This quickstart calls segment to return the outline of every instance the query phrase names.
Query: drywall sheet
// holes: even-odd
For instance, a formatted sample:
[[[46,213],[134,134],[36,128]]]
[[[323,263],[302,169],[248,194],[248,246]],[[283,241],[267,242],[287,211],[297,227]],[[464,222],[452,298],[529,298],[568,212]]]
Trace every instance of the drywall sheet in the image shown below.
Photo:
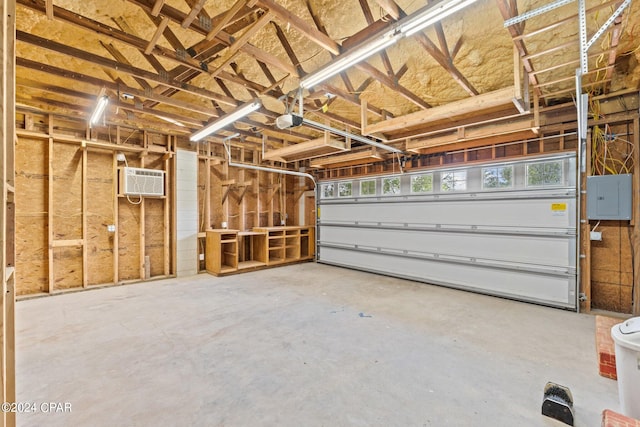
[[[198,259],[197,237],[198,231],[198,160],[197,153],[183,150],[178,150],[176,154],[176,202],[177,208],[176,212],[177,252],[177,276],[197,275]]]
[[[319,182],[320,208],[318,245],[320,262],[359,269],[494,295],[570,309],[576,309],[576,179],[575,156],[543,156],[519,161],[481,164],[461,168],[427,170],[415,173],[330,181]]]

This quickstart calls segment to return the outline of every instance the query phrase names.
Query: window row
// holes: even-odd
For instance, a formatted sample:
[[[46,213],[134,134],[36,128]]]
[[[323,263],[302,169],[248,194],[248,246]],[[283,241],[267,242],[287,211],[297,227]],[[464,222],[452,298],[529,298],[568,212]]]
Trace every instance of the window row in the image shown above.
[[[564,184],[563,164],[562,160],[549,161],[526,164],[526,175],[525,179],[526,187],[533,188],[539,187],[560,186]],[[485,167],[481,169],[482,189],[509,189],[514,187],[514,165]],[[440,192],[446,192],[463,191],[467,190],[467,169],[438,172],[440,180]],[[352,197],[354,181],[324,183],[321,187],[321,198],[346,197]],[[434,191],[434,172],[419,174],[411,174],[410,194],[430,193]],[[401,195],[401,184],[400,175],[381,178],[381,195]],[[377,178],[359,180],[359,195],[364,196],[377,196]]]

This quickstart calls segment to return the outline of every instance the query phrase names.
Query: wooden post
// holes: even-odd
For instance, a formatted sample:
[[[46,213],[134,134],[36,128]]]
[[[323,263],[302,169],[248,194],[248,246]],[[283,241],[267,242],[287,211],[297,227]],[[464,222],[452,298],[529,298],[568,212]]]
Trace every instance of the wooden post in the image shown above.
[[[164,269],[163,274],[167,277],[170,273],[170,259],[171,255],[170,246],[170,232],[173,227],[172,226],[170,214],[171,202],[174,195],[173,187],[172,183],[175,178],[174,169],[170,167],[170,163],[172,156],[166,154],[164,160],[164,169],[165,173],[164,192],[165,195],[163,207],[164,219],[164,234],[163,238],[164,248],[163,252],[164,260]],[[172,137],[167,134],[167,150],[171,152],[171,143]]]
[[[171,171],[172,175],[170,191],[172,196],[170,205],[171,207],[171,250],[170,257],[172,266],[171,267],[171,273],[176,275],[177,271],[176,261],[177,257],[177,229],[176,222],[177,214],[176,191],[176,157],[175,155],[177,151],[177,137],[173,136],[170,140],[173,142],[170,148],[171,152],[174,153],[171,162]]]
[[[145,248],[146,244],[145,235],[146,237],[145,206],[145,200],[143,196],[139,196],[142,198],[140,204],[140,223],[139,227],[140,233],[140,256],[139,260],[140,272],[140,278],[143,280],[149,279],[146,276],[146,259],[145,257],[146,253]],[[147,131],[144,131],[143,136],[143,144],[144,148],[147,148],[147,142],[148,136]],[[140,167],[144,169],[145,161],[145,157],[141,155],[140,160]]]
[[[587,132],[586,152],[584,160],[585,164],[585,173],[580,173],[580,182],[578,186],[579,193],[578,196],[581,200],[581,210],[579,214],[580,223],[578,225],[581,230],[581,240],[580,244],[581,250],[580,262],[581,262],[581,277],[580,279],[581,287],[580,291],[584,292],[585,300],[581,308],[583,312],[588,313],[591,311],[591,252],[590,225],[586,213],[586,184],[587,176],[591,175],[591,146],[590,142],[591,136],[591,131]],[[578,163],[577,167],[579,171],[581,166]],[[582,149],[578,144],[578,150]],[[581,191],[585,191],[584,195]]]
[[[0,18],[2,26],[2,33],[0,47],[2,51],[2,66],[0,66],[0,110],[2,110],[2,124],[0,128],[0,189],[3,199],[0,209],[0,278],[2,285],[0,325],[0,371],[1,379],[0,390],[2,402],[16,402],[15,385],[15,276],[14,272],[15,250],[15,133],[15,13],[16,6],[15,1],[3,0],[0,3]],[[3,426],[16,426],[16,414],[3,411],[0,417]]]
[[[48,283],[47,292],[52,293],[54,289],[54,271],[53,242],[54,238],[53,231],[54,220],[53,215],[53,207],[54,203],[53,198],[53,164],[54,146],[53,137],[51,137],[52,117],[53,116],[49,115],[50,128],[48,142],[48,207],[47,211],[48,217],[47,227],[48,233]]]
[[[113,283],[116,284],[119,282],[119,215],[118,178],[118,166],[117,153],[115,150],[112,155],[113,156],[112,165],[112,172],[113,182],[112,186],[113,202],[113,223],[115,227],[115,231],[113,237]],[[119,140],[117,140],[118,144]]]
[[[82,238],[83,242],[82,249],[82,273],[83,287],[86,288],[88,284],[88,259],[87,248],[88,236],[87,213],[88,209],[87,198],[88,185],[87,170],[87,164],[88,150],[86,146],[82,146],[82,181],[81,185],[82,197]]]

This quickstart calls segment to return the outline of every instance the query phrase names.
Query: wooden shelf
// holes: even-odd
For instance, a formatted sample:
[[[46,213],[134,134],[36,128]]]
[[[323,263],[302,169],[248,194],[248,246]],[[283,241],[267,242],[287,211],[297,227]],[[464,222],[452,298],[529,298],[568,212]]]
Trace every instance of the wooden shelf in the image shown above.
[[[254,260],[250,260],[248,261],[243,261],[238,263],[238,270],[244,269],[257,268],[267,265],[263,262],[258,261]]]
[[[286,227],[276,227],[256,228],[252,231],[246,232],[222,229],[210,230],[206,231],[206,268],[209,273],[216,275],[228,274],[287,263],[291,263],[309,260],[313,258],[315,243],[312,238],[314,230],[314,226],[290,226]]]

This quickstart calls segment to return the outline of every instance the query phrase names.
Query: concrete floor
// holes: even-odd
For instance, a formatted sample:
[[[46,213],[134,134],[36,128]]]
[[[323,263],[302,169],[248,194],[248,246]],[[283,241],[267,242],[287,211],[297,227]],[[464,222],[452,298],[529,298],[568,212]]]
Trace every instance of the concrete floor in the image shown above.
[[[19,426],[520,426],[558,426],[565,425],[540,415],[543,389],[547,380],[570,386],[575,400],[576,426],[599,426],[603,408],[619,410],[616,382],[598,376],[594,340],[594,317],[585,315],[333,267],[309,263],[220,278],[205,274],[189,278],[166,280],[23,301],[17,303],[17,401],[37,403],[37,413],[18,415]],[[71,413],[43,413],[42,402],[70,402]]]

